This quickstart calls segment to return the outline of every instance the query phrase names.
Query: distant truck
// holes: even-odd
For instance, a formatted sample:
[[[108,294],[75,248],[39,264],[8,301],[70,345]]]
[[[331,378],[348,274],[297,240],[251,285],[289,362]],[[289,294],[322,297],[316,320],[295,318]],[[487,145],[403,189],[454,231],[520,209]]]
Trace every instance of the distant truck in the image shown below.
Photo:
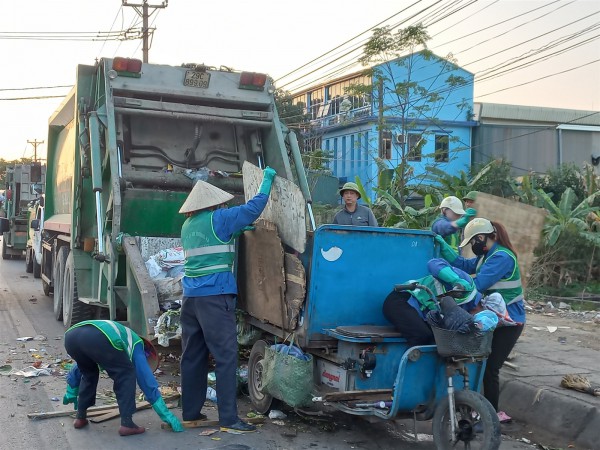
[[[178,241],[185,216],[177,212],[197,179],[203,179],[233,194],[237,203],[244,202],[244,184],[241,174],[242,166],[246,161],[260,168],[268,165],[276,169],[279,178],[293,181],[300,194],[301,208],[305,209],[310,195],[295,135],[279,122],[271,80],[264,74],[211,68],[203,65],[189,64],[180,67],[145,63],[131,58],[101,59],[96,65],[78,65],[75,86],[49,121],[46,189],[42,215],[33,225],[41,227],[42,243],[41,277],[47,294],[53,291],[54,316],[68,327],[80,321],[93,318],[107,318],[125,323],[142,336],[154,335],[153,327],[160,314],[157,291],[144,263],[147,257]],[[302,235],[306,233],[306,222],[301,218]]]
[[[6,217],[0,217],[0,231],[2,235],[2,259],[21,258],[26,255],[29,221],[29,204],[39,198],[43,192],[45,180],[46,166],[37,161],[30,164],[17,164],[6,168],[6,178],[4,207]]]

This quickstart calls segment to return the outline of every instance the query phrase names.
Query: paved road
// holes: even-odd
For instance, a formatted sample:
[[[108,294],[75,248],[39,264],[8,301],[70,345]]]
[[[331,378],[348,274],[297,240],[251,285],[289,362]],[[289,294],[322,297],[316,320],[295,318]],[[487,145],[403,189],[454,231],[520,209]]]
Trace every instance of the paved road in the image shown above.
[[[324,420],[305,421],[292,413],[283,425],[277,425],[268,420],[259,432],[243,436],[217,433],[212,436],[199,436],[199,429],[175,434],[160,430],[160,419],[150,410],[135,413],[135,421],[148,429],[145,434],[126,438],[119,437],[117,433],[119,423],[117,419],[98,424],[94,424],[82,430],[73,430],[71,417],[36,420],[27,419],[27,414],[33,412],[63,410],[69,409],[51,398],[63,398],[65,383],[56,365],[56,376],[43,376],[27,379],[20,376],[0,376],[0,425],[3,437],[0,448],[36,450],[117,448],[138,450],[143,446],[149,449],[226,449],[230,450],[339,449],[410,449],[429,450],[435,448],[426,423],[421,424],[420,442],[415,442],[410,434],[411,423],[382,423],[370,424],[363,420],[340,414]],[[8,364],[17,370],[29,366],[34,360],[33,354],[41,355],[43,363],[53,363],[66,357],[62,340],[64,330],[62,324],[52,317],[52,299],[43,295],[40,281],[25,272],[24,260],[0,260],[0,366]],[[162,385],[171,381],[178,383],[176,363],[165,367],[165,374],[158,378]],[[501,449],[524,449],[533,447],[505,436]],[[101,379],[99,394],[110,393],[112,384],[110,379]],[[20,342],[16,338],[27,336],[34,337],[42,334],[48,340]],[[240,399],[240,409],[243,414],[251,408],[247,399]],[[216,409],[207,407],[208,418],[216,418]],[[175,408],[174,413],[180,417],[181,411]]]

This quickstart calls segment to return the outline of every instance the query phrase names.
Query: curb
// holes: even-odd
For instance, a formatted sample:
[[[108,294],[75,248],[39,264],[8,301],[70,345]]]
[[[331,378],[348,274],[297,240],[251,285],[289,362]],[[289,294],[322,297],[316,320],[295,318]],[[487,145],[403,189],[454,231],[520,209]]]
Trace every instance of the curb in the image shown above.
[[[583,448],[592,450],[598,447],[598,439],[600,427],[600,412],[596,405],[586,399],[590,395],[573,391],[563,391],[547,386],[537,386],[526,382],[520,379],[500,378],[500,407],[516,419],[538,429],[544,434],[551,436],[558,442],[575,444],[579,450]]]

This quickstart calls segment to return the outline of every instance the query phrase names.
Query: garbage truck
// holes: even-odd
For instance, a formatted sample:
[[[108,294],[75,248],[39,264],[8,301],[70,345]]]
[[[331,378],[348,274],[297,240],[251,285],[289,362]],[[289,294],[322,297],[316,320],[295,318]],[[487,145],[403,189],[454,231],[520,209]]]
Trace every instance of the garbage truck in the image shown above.
[[[244,203],[244,185],[241,172],[244,162],[259,168],[270,165],[281,179],[289,180],[300,192],[303,209],[310,196],[295,135],[280,123],[275,105],[272,81],[266,74],[191,64],[176,66],[143,63],[135,58],[103,58],[94,65],[77,66],[75,85],[49,120],[47,147],[47,169],[43,219],[33,223],[42,234],[41,276],[46,294],[53,293],[53,314],[66,327],[87,319],[102,318],[121,321],[142,336],[152,336],[160,312],[157,289],[145,265],[148,257],[165,248],[178,247],[184,215],[177,213],[196,180],[201,179],[234,194],[233,203]],[[306,225],[303,221],[301,233],[306,234]]]
[[[30,204],[42,195],[44,187],[46,166],[37,160],[29,164],[17,164],[7,167],[6,171],[5,200],[5,217],[0,218],[0,231],[2,235],[2,259],[8,259],[12,258],[19,259],[23,257],[27,248]]]

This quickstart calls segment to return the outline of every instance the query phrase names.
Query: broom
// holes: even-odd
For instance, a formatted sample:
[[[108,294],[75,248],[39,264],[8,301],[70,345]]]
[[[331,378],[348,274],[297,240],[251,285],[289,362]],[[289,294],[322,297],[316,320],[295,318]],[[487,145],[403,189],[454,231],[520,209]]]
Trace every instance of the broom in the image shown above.
[[[586,377],[580,375],[574,374],[566,374],[562,379],[560,385],[565,388],[576,390],[581,392],[588,393],[595,396],[600,396],[600,388],[594,388]]]

